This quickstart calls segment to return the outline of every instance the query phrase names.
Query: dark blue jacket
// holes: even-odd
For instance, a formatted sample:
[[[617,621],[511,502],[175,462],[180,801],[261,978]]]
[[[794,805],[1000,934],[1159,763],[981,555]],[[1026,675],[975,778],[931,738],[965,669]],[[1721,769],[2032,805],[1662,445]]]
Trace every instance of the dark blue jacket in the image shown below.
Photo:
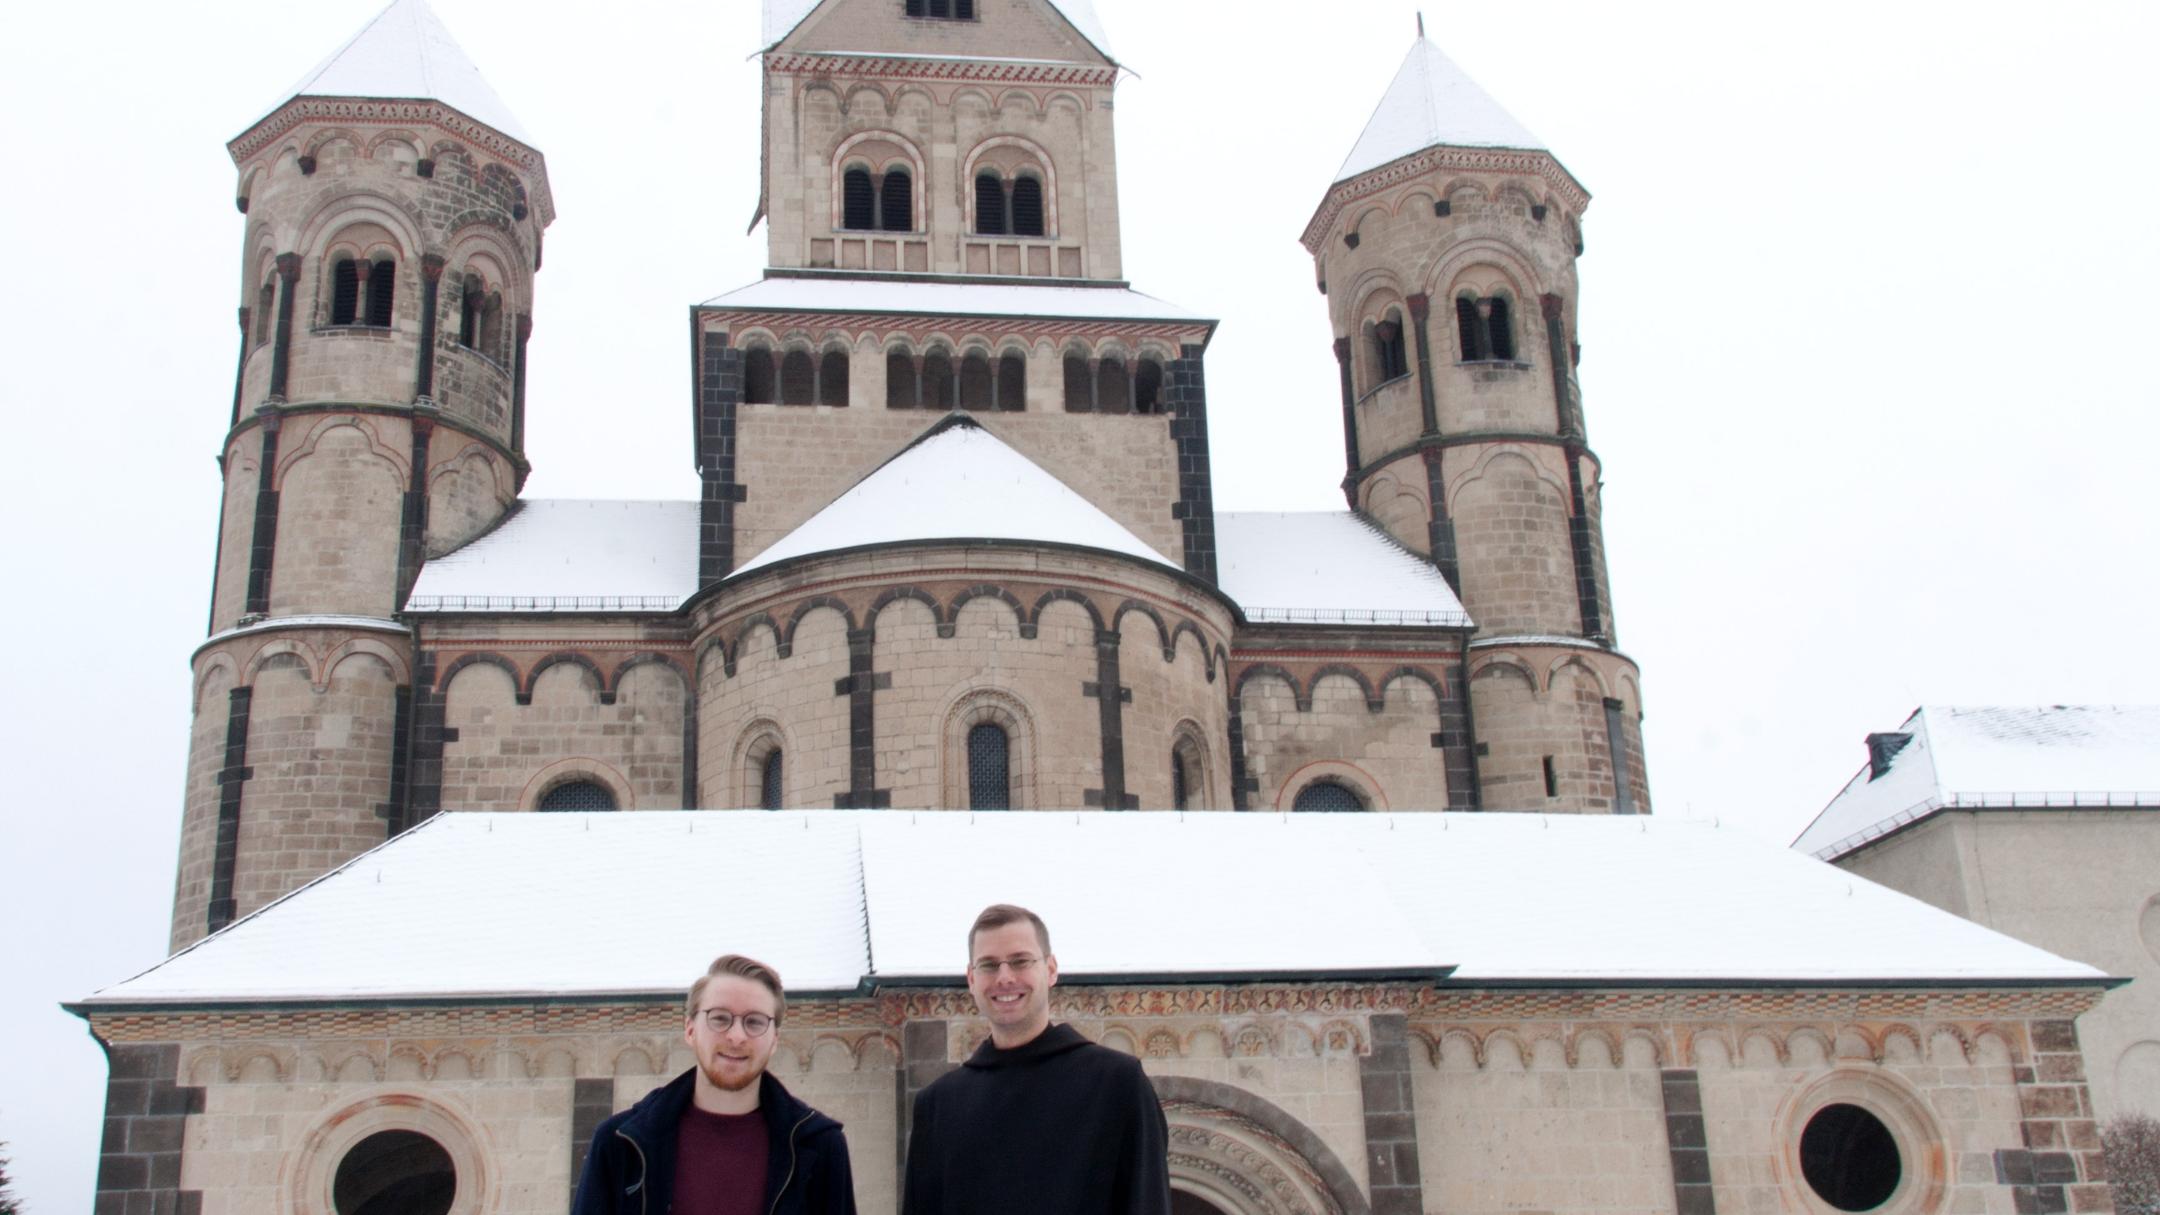
[[[696,1074],[694,1068],[601,1124],[595,1135],[572,1206],[572,1215],[665,1215],[671,1209],[679,1125],[694,1096]],[[764,1115],[770,1144],[765,1209],[773,1215],[856,1215],[848,1150],[841,1124],[804,1104],[768,1073],[760,1078],[759,1111]]]

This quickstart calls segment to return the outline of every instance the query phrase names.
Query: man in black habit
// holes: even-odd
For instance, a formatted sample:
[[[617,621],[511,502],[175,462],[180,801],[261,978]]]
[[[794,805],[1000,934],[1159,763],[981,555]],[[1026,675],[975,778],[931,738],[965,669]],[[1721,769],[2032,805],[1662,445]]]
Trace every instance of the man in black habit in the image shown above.
[[[984,910],[969,931],[968,987],[992,1035],[961,1067],[936,1080],[916,1097],[908,1149],[902,1215],[1168,1215],[1167,1120],[1138,1060],[1091,1042],[1069,1026],[1049,1023],[1049,994],[1059,972],[1042,919],[1024,908],[1000,904]]]

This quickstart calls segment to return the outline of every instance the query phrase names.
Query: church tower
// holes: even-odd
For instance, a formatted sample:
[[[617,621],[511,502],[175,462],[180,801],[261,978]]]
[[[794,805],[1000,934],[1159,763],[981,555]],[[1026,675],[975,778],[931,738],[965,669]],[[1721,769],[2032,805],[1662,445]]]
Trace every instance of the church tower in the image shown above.
[[[1590,196],[1549,150],[1422,34],[1414,45],[1302,236],[1327,297],[1340,375],[1349,505],[1437,566],[1478,625],[1470,644],[1471,701],[1482,802],[1490,810],[1569,809],[1631,813],[1649,810],[1640,736],[1639,674],[1617,647],[1600,524],[1600,463],[1589,447],[1575,365],[1581,218]]]
[[[423,561],[467,542],[501,519],[522,483],[524,357],[544,228],[554,217],[544,160],[422,0],[397,0],[228,146],[239,172],[236,204],[247,219],[239,269],[240,364],[222,456],[223,504],[207,640],[194,656],[194,716],[172,939],[178,948],[335,867],[405,825],[415,659],[409,626],[395,618]]]

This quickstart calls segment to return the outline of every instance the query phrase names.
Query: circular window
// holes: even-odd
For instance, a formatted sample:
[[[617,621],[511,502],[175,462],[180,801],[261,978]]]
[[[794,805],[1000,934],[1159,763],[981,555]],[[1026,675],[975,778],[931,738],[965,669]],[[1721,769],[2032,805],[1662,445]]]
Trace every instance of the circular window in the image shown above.
[[[1344,783],[1330,779],[1321,779],[1309,784],[1297,794],[1292,806],[1293,812],[1356,812],[1365,810],[1364,802],[1354,790]]]
[[[333,1202],[337,1215],[449,1215],[459,1188],[456,1168],[446,1148],[425,1134],[406,1130],[390,1130],[370,1135],[354,1145],[338,1164],[333,1181]]]
[[[614,795],[605,787],[590,780],[573,780],[555,786],[547,791],[538,802],[537,809],[541,811],[612,811],[617,809]]]
[[[1896,1191],[1905,1171],[1896,1139],[1886,1125],[1872,1113],[1856,1105],[1842,1103],[1825,1106],[1809,1120],[1801,1136],[1800,1159],[1803,1176],[1815,1193],[1838,1210],[1852,1212],[1871,1211],[1885,1204]]]

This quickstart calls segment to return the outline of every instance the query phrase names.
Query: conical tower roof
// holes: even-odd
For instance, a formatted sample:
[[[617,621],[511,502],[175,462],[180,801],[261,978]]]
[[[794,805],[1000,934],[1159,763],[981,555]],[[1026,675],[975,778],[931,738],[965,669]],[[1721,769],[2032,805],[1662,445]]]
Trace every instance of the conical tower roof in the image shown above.
[[[1430,40],[1419,36],[1334,181],[1339,183],[1414,153],[1436,146],[1483,147],[1549,152],[1548,147],[1517,120]]]
[[[520,124],[424,0],[395,0],[357,34],[281,96],[271,112],[297,97],[363,98],[438,101],[516,141],[533,147]]]

